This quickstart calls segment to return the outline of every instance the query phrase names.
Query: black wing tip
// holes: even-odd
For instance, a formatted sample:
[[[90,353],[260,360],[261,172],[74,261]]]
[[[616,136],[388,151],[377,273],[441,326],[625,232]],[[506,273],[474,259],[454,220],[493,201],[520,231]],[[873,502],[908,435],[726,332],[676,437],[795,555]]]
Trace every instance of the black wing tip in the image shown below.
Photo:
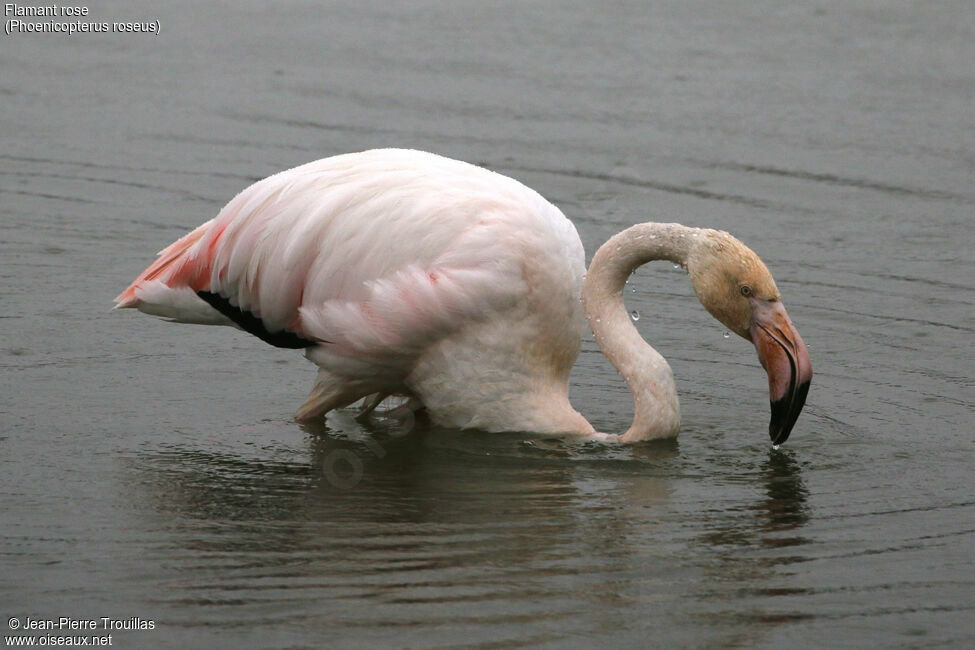
[[[287,330],[272,332],[268,330],[260,318],[251,312],[242,310],[237,306],[231,304],[230,299],[213,292],[205,291],[196,291],[197,295],[215,309],[249,333],[276,347],[291,349],[300,349],[317,345],[319,341],[307,339]]]

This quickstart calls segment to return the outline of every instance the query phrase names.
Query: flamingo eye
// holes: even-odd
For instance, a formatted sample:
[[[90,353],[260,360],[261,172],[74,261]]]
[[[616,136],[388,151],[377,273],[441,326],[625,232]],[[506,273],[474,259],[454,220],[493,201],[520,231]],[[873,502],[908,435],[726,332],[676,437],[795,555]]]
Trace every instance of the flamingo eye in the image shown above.
[[[746,285],[742,285],[740,288],[740,292],[742,296],[748,297],[752,295],[752,290],[750,286]]]

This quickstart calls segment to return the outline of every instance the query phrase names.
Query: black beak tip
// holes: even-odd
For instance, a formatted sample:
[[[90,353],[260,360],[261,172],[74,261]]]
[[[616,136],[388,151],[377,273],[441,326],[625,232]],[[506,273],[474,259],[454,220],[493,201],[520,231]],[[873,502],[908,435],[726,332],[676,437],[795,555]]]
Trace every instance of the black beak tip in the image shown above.
[[[789,405],[786,399],[770,402],[771,410],[771,418],[769,426],[769,435],[772,441],[772,444],[777,446],[785,442],[790,435],[792,426],[788,424],[787,416],[789,409]]]
[[[794,395],[784,397],[776,401],[770,402],[771,410],[771,418],[769,428],[769,434],[773,445],[777,446],[782,444],[788,439],[802,409],[805,403],[809,388],[811,382],[807,381],[799,385]]]
[[[773,431],[770,431],[770,437],[772,441],[773,446],[777,448],[787,440],[791,432],[783,429],[777,432]]]

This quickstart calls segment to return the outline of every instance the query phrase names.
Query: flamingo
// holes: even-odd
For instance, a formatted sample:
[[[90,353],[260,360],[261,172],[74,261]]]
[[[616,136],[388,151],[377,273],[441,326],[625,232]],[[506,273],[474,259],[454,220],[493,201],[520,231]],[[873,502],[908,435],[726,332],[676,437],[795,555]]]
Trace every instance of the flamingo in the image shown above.
[[[787,439],[805,402],[812,372],[808,351],[786,312],[769,269],[753,251],[727,232],[668,223],[639,223],[611,237],[596,253],[586,273],[583,245],[573,224],[540,194],[509,177],[460,161],[414,150],[379,149],[325,158],[272,175],[244,189],[212,219],[170,245],[116,299],[116,308],[132,308],[177,322],[235,326],[279,347],[301,349],[318,368],[316,382],[295,417],[306,422],[365,398],[366,411],[388,395],[406,396],[414,408],[424,408],[434,423],[448,427],[598,437],[626,443],[677,436],[681,413],[672,370],[666,360],[638,334],[624,305],[621,290],[634,269],[653,260],[668,260],[685,268],[701,305],[728,329],[753,343],[768,377],[771,407],[770,437],[776,446]],[[569,402],[569,375],[580,349],[586,318],[601,349],[629,385],[634,397],[634,421],[623,434],[600,434]]]

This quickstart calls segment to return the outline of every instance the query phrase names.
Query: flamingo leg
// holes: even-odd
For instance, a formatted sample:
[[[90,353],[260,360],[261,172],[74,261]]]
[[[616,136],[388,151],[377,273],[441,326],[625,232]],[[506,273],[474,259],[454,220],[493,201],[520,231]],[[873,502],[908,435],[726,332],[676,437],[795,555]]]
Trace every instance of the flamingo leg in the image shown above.
[[[375,386],[369,382],[350,380],[339,378],[323,369],[319,369],[315,384],[304,402],[298,409],[295,415],[296,420],[305,422],[315,420],[322,417],[330,410],[347,406],[360,399],[376,392]]]
[[[368,417],[390,394],[388,393],[379,392],[365,398],[359,412],[356,416],[357,419],[363,419]]]

